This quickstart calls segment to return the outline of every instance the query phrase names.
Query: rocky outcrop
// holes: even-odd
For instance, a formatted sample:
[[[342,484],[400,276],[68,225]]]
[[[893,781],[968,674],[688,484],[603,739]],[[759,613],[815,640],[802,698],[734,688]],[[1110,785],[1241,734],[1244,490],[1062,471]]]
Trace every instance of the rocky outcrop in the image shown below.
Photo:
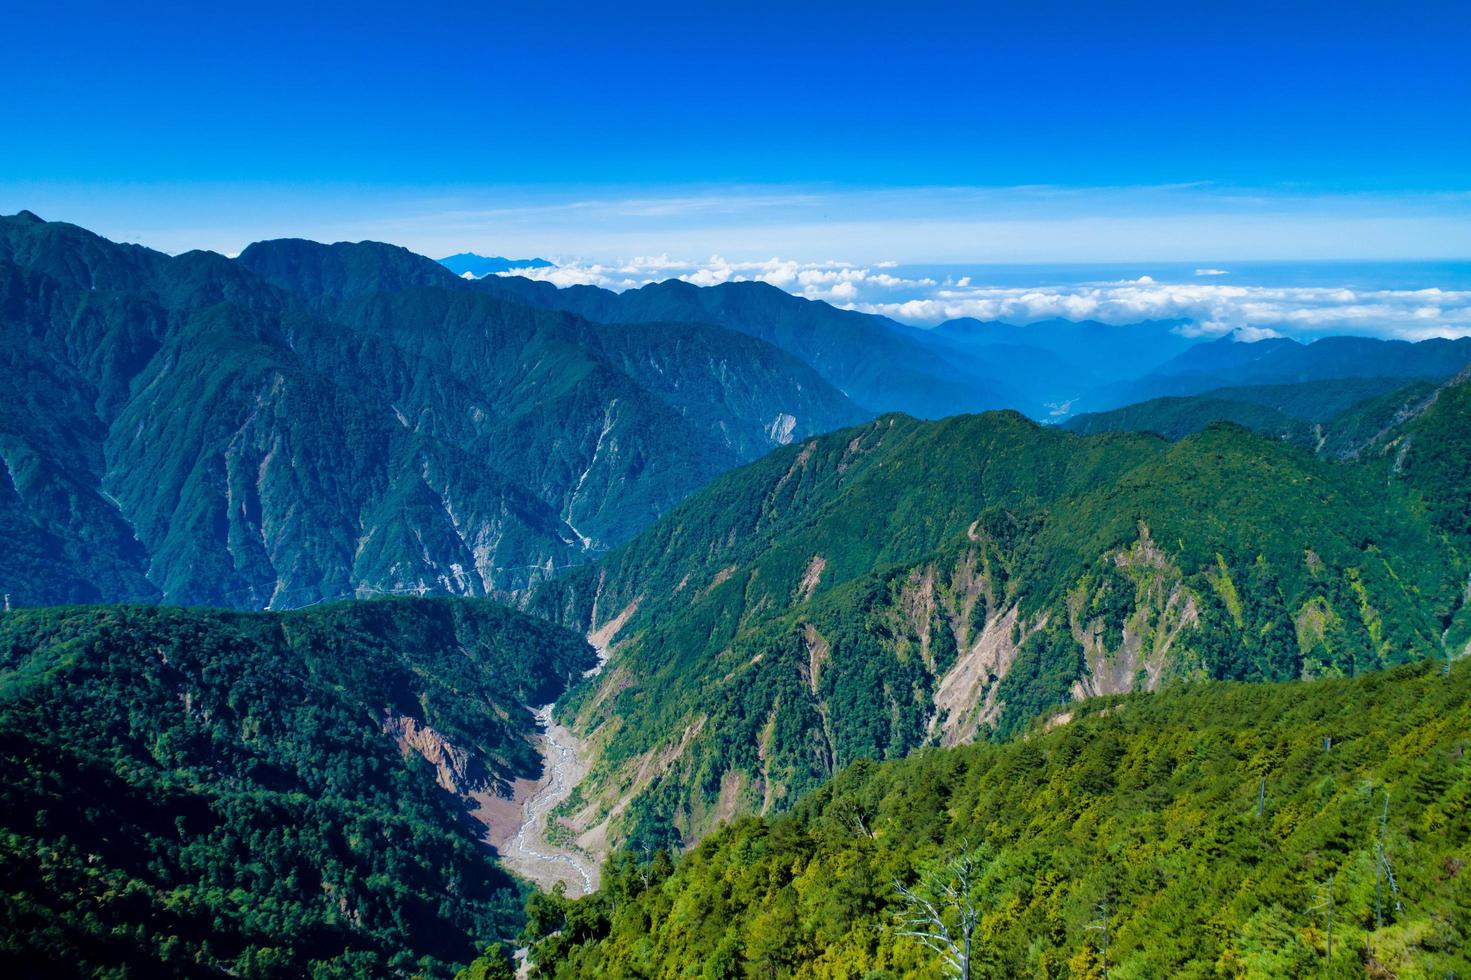
[[[454,745],[439,732],[418,719],[389,712],[383,720],[383,731],[392,737],[405,755],[417,754],[434,767],[437,781],[441,788],[458,796],[467,796],[472,792],[486,788],[488,774],[484,766],[463,749]]]

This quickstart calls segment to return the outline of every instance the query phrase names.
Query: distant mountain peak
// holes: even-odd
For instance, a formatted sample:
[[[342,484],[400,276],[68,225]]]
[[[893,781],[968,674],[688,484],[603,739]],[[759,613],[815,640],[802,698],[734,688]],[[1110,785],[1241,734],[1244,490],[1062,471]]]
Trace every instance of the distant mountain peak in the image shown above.
[[[1259,352],[1265,352],[1278,349],[1295,348],[1305,346],[1302,342],[1288,337],[1262,337],[1254,336],[1248,331],[1234,329],[1226,333],[1214,336],[1201,337],[1194,347],[1202,352],[1213,351],[1234,350],[1238,345],[1250,347]]]
[[[463,252],[437,260],[440,264],[449,269],[457,275],[478,278],[488,275],[503,273],[515,269],[556,268],[555,264],[542,258],[515,259],[498,256],[482,256],[472,252]]]

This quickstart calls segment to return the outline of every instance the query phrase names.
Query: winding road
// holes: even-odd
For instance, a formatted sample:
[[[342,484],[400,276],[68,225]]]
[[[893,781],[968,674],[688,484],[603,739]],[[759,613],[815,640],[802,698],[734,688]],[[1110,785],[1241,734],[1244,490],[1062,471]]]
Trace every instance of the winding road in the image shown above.
[[[580,851],[548,841],[546,832],[549,815],[570,796],[585,774],[586,768],[580,742],[571,731],[554,720],[555,702],[536,709],[534,714],[543,731],[540,737],[544,768],[542,780],[523,806],[523,820],[516,834],[506,845],[501,856],[504,863],[524,877],[549,890],[557,882],[565,882],[568,896],[582,895],[596,890],[600,870]],[[597,676],[607,661],[607,649],[595,646],[598,662],[583,677]]]

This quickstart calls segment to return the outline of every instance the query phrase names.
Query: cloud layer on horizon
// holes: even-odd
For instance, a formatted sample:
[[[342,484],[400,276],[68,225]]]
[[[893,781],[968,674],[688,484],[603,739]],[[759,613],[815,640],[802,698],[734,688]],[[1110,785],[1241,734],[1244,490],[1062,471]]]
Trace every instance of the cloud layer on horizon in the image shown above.
[[[48,218],[73,221],[118,241],[136,241],[174,253],[202,247],[237,254],[249,241],[284,237],[395,242],[429,257],[461,252],[558,257],[562,268],[534,274],[565,286],[580,281],[622,290],[673,276],[704,284],[745,279],[766,281],[801,296],[923,324],[960,316],[1027,322],[1057,316],[1124,322],[1150,317],[1189,319],[1202,335],[1241,329],[1248,335],[1352,333],[1419,338],[1471,334],[1471,273],[1410,283],[1439,289],[1405,289],[1402,282],[1261,279],[1232,273],[1238,262],[1464,259],[1471,255],[1471,191],[1461,186],[1437,192],[1351,194],[1307,187],[1248,188],[1199,183],[1111,187],[1016,186],[863,188],[822,186],[376,188],[250,184],[109,187],[0,183],[0,209],[26,207]],[[1117,281],[1034,284],[1003,277],[1001,282],[914,271],[919,264],[1098,263],[1132,263]],[[643,256],[609,263],[606,256]],[[858,261],[822,261],[836,254]],[[1178,265],[1167,277],[1159,263]],[[569,261],[567,255],[605,257]]]
[[[717,255],[703,262],[680,261],[663,254],[606,264],[571,261],[554,268],[515,270],[510,273],[565,286],[583,284],[621,291],[672,278],[703,286],[742,281],[762,281],[808,299],[825,301],[841,308],[885,315],[906,323],[926,326],[962,317],[1026,324],[1056,318],[1120,324],[1152,319],[1189,320],[1179,330],[1189,336],[1219,336],[1235,331],[1245,340],[1285,335],[1307,338],[1335,333],[1383,336],[1411,340],[1471,335],[1471,290],[1448,288],[1399,289],[1340,286],[1273,286],[1229,283],[1229,269],[1199,268],[1188,281],[1157,281],[1147,275],[1137,279],[1034,286],[1000,285],[974,281],[975,276],[947,277],[912,274],[891,262],[865,267],[836,261],[814,263],[775,258],[751,262],[731,261]]]

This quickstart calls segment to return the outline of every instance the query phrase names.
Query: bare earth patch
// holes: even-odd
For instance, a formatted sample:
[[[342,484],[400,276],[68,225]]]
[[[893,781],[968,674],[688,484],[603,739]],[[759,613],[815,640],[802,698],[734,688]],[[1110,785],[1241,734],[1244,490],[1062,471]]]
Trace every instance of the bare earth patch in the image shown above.
[[[814,555],[809,562],[798,588],[797,602],[804,602],[810,599],[820,583],[822,575],[827,563],[826,558],[821,555]]]

